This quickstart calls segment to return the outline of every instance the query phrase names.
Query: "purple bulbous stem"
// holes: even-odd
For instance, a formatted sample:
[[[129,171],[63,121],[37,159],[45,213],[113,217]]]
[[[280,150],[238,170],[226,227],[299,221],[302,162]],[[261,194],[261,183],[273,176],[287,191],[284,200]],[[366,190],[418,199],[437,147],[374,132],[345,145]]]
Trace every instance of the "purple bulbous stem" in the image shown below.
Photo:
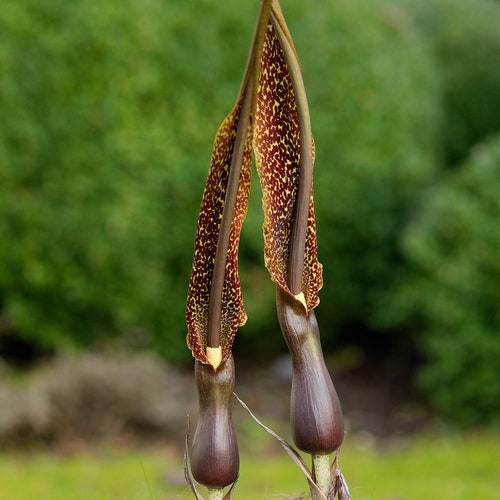
[[[239,472],[239,452],[232,417],[231,399],[234,387],[235,374],[233,357],[231,356],[215,371],[211,365],[204,364],[197,360],[195,362],[195,377],[198,389],[200,414],[192,442],[190,453],[191,468],[193,476],[199,483],[211,488],[222,488],[231,484],[237,479]]]
[[[339,399],[324,360],[319,335],[319,328],[313,310],[307,314],[301,303],[277,286],[277,308],[279,323],[290,352],[293,367],[290,412],[293,439],[297,447],[301,450],[311,454],[329,454],[338,449],[343,441],[344,429],[342,410]]]

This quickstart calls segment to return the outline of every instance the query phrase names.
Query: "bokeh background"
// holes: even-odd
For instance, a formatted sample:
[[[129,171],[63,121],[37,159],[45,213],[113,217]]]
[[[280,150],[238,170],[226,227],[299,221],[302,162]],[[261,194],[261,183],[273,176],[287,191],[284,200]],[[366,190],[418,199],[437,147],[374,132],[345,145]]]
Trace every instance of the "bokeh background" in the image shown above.
[[[118,435],[131,422],[143,430],[179,433],[164,412],[187,392],[167,397],[193,361],[185,343],[184,307],[192,259],[194,230],[216,130],[233,105],[239,86],[259,2],[215,2],[211,0],[72,0],[3,0],[0,15],[0,399],[0,436],[9,443],[35,439],[47,444],[63,437]],[[375,414],[391,393],[422,409],[427,417],[461,429],[498,426],[500,412],[500,3],[494,0],[326,0],[315,2],[281,1],[302,65],[316,143],[315,196],[320,261],[324,267],[324,286],[317,311],[325,353],[335,378],[337,372],[342,396],[355,410],[363,400]],[[263,265],[262,214],[256,174],[241,242],[240,271],[248,322],[238,333],[234,351],[243,371],[261,370],[254,380],[286,379],[285,347],[276,321],[273,286]],[[66,415],[92,415],[91,407],[108,409],[109,423],[98,413],[90,433]],[[68,395],[85,393],[73,407]],[[133,378],[137,392],[126,393]],[[90,384],[82,373],[95,375]]]

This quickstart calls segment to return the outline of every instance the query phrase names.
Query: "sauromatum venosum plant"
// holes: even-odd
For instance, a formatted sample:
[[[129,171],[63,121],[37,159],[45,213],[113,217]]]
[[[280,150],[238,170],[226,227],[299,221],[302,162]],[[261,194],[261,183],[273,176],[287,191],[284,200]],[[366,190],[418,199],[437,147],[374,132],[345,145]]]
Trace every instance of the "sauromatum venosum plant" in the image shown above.
[[[194,258],[186,308],[187,342],[195,358],[195,376],[198,390],[200,414],[192,440],[188,436],[185,459],[186,478],[196,498],[201,499],[195,482],[207,486],[209,499],[232,498],[239,471],[239,455],[231,408],[235,369],[231,350],[237,329],[246,322],[238,271],[238,250],[241,228],[246,214],[250,185],[253,152],[263,194],[265,264],[276,287],[276,304],[280,327],[290,351],[293,368],[291,403],[291,422],[293,439],[297,448],[312,455],[312,473],[306,466],[297,451],[261,424],[280,441],[307,478],[313,499],[350,499],[348,490],[338,465],[338,452],[344,433],[342,412],[336,392],[324,362],[314,310],[319,303],[318,292],[322,285],[322,265],[318,262],[312,184],[314,148],[307,102],[297,54],[277,0],[262,0],[252,43],[236,104],[217,132],[196,230]]]

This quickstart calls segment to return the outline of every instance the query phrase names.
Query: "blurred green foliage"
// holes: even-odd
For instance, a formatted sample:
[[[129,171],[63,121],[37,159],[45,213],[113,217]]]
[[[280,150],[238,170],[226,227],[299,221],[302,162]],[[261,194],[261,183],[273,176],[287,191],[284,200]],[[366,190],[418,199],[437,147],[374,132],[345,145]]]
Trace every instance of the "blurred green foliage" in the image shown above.
[[[217,127],[234,104],[258,7],[255,1],[223,4],[206,0],[163,1],[155,0],[79,0],[62,4],[54,0],[4,0],[0,22],[0,308],[9,325],[8,334],[51,347],[86,346],[116,335],[140,339],[172,361],[185,361],[191,356],[185,345],[184,309],[197,214]],[[375,343],[383,333],[404,336],[427,356],[422,375],[423,386],[436,405],[456,418],[456,409],[475,408],[467,421],[480,421],[493,412],[492,394],[479,405],[478,386],[495,375],[492,332],[499,327],[491,318],[498,267],[491,269],[491,282],[481,277],[473,262],[492,251],[499,231],[493,222],[490,194],[500,174],[493,166],[467,189],[475,196],[472,208],[456,182],[445,174],[451,163],[458,178],[473,170],[481,150],[464,166],[454,165],[475,143],[500,130],[500,4],[487,0],[435,0],[417,3],[388,0],[337,0],[312,6],[297,0],[286,0],[282,4],[302,62],[317,148],[315,184],[320,261],[324,264],[324,287],[318,312],[325,344],[347,343],[354,332],[369,331]],[[271,354],[284,347],[275,320],[273,287],[263,266],[260,197],[256,180],[240,249],[242,283],[249,322],[240,332],[235,348]],[[468,312],[467,321],[443,319],[449,300],[431,300],[431,296],[447,297],[449,284],[434,278],[455,248],[428,254],[426,281],[419,275],[428,242],[453,229],[451,218],[458,197],[469,251],[456,257],[450,273],[457,291],[453,308]],[[420,200],[431,184],[450,207],[442,212]],[[477,352],[473,368],[460,365],[456,349],[464,355]],[[483,218],[491,239],[483,240],[476,229],[483,226]],[[443,394],[442,386],[457,388]]]
[[[424,195],[418,215],[405,230],[402,236],[403,249],[409,263],[407,277],[392,298],[392,313],[397,324],[414,333],[414,338],[426,356],[427,362],[420,374],[420,382],[437,407],[454,420],[469,424],[481,423],[487,416],[498,423],[500,414],[500,362],[500,280],[500,134],[493,139],[473,149],[471,156],[466,163]]]
[[[498,433],[491,432],[458,436],[448,435],[426,435],[406,441],[377,446],[367,437],[349,441],[343,446],[340,464],[352,494],[358,500],[401,498],[409,500],[441,500],[445,499],[462,500],[477,498],[484,500],[497,500],[499,483],[497,462],[491,458],[499,453],[500,439]],[[24,500],[32,498],[39,500],[86,500],[95,498],[149,500],[184,500],[192,496],[183,482],[181,452],[166,448],[130,450],[122,446],[117,449],[107,446],[95,453],[86,450],[59,455],[43,454],[36,450],[24,454],[3,452],[0,457],[1,500]],[[275,451],[259,428],[258,450],[253,435],[250,447],[241,437],[241,473],[235,491],[240,500],[253,500],[257,498],[304,498],[307,487],[306,479],[282,449]]]
[[[442,105],[445,112],[442,129],[442,147],[447,167],[457,165],[468,156],[469,149],[488,136],[494,135],[500,128],[500,73],[497,62],[500,57],[500,30],[499,5],[497,0],[428,0],[421,2],[410,0],[397,0],[393,3],[409,12],[431,47],[442,84]]]
[[[320,10],[306,9],[301,13],[296,38],[305,72],[317,152],[315,175],[315,193],[320,259],[324,264],[324,288],[320,295],[322,304],[318,311],[322,331],[349,330],[360,325],[371,328],[381,297],[400,273],[400,261],[397,246],[397,235],[409,216],[415,195],[431,179],[438,167],[436,134],[440,121],[438,83],[425,47],[411,23],[398,10],[368,1],[337,1],[328,9]]]
[[[80,0],[63,5],[56,1],[46,0],[39,2],[5,1],[0,23],[3,41],[0,48],[0,97],[1,105],[0,146],[1,216],[0,223],[1,254],[0,289],[5,314],[16,333],[47,345],[89,344],[100,337],[140,330],[150,336],[153,345],[172,359],[185,359],[184,299],[192,256],[194,228],[209,157],[211,137],[228,102],[219,82],[240,71],[242,63],[226,64],[234,59],[220,52],[213,59],[211,47],[221,46],[222,34],[232,47],[243,44],[235,27],[237,12],[212,6],[210,2],[109,1]],[[217,23],[205,23],[204,18],[217,19]]]

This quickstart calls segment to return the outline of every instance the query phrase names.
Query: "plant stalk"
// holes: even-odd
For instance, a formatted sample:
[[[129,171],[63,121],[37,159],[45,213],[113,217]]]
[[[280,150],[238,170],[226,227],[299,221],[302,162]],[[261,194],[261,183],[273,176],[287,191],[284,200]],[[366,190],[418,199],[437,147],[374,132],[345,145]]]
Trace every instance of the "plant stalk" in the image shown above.
[[[223,500],[224,496],[224,489],[215,487],[216,488],[208,488],[208,500]]]
[[[323,453],[316,453],[312,454],[313,474],[315,478],[317,485],[323,493],[327,496],[330,489],[332,481],[329,460],[331,455]]]

